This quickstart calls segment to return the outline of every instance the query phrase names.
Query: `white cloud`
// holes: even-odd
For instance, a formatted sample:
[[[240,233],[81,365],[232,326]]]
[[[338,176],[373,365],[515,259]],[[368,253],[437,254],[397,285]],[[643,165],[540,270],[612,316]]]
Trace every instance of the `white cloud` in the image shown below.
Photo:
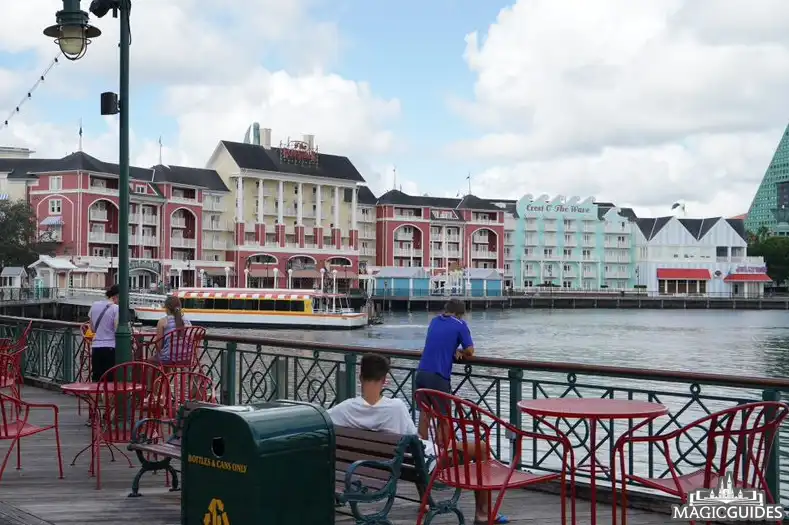
[[[501,12],[482,39],[477,33],[468,34],[465,58],[476,78],[473,101],[452,100],[452,107],[485,131],[477,139],[452,145],[452,152],[500,164],[475,177],[486,194],[501,191],[514,198],[514,187],[533,193],[592,194],[600,198],[649,208],[672,205],[673,199],[683,198],[696,204],[688,209],[725,213],[745,211],[782,132],[789,109],[789,75],[789,3],[778,0],[756,0],[747,4],[730,0],[716,3],[714,11],[694,0],[598,0],[521,0]]]
[[[309,8],[315,0],[226,2],[219,0],[134,0],[131,19],[132,35],[131,58],[132,107],[143,89],[161,88],[161,97],[155,110],[163,117],[172,117],[177,125],[178,137],[165,137],[164,162],[203,165],[220,139],[239,140],[253,120],[273,129],[275,141],[308,133],[314,134],[320,150],[332,153],[373,155],[388,151],[395,139],[385,126],[400,113],[399,101],[377,98],[369,85],[323,72],[332,64],[341,43],[336,27],[310,18]],[[99,90],[95,85],[113,89],[118,69],[117,53],[118,21],[108,15],[102,19],[90,18],[104,33],[91,44],[85,57],[76,63],[64,61],[57,72],[57,80],[47,84],[94,111]],[[56,46],[41,34],[43,27],[53,23],[57,3],[50,0],[27,0],[3,19],[10,31],[0,34],[0,52],[35,52],[44,64],[56,53]],[[32,110],[16,118],[10,134],[0,134],[0,140],[34,147],[42,155],[64,155],[76,149],[76,130],[47,124],[40,111]],[[117,157],[117,124],[111,119],[106,130],[86,132],[84,150],[108,160]],[[158,134],[132,137],[132,162],[149,165],[159,160]],[[278,60],[288,63],[286,70],[270,71],[262,64],[275,53]],[[165,126],[132,121],[132,131]],[[0,101],[6,89],[0,71]]]

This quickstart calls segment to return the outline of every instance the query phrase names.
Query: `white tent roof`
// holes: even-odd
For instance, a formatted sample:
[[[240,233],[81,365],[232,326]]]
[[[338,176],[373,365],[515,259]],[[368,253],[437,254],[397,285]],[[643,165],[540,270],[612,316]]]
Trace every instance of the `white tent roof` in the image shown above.
[[[469,279],[496,280],[502,280],[502,276],[496,269],[480,268],[471,268],[467,270]]]
[[[35,268],[39,266],[44,265],[54,270],[67,271],[75,270],[78,268],[67,259],[52,257],[44,255],[40,255],[38,260],[29,266],[29,268]]]

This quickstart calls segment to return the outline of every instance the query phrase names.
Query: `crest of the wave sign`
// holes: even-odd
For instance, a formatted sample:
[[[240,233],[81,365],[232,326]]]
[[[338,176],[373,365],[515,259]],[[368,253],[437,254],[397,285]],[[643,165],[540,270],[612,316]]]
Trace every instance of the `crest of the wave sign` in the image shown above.
[[[517,203],[516,207],[519,215],[522,216],[535,213],[566,213],[583,215],[596,213],[597,204],[594,197],[588,197],[582,200],[581,197],[575,196],[567,198],[561,195],[552,198],[545,194],[540,196],[535,199],[531,194],[525,194]]]

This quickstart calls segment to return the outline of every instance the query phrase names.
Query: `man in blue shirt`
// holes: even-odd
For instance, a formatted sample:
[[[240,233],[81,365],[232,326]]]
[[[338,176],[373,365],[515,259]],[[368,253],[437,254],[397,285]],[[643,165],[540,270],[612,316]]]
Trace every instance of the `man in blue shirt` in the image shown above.
[[[452,394],[450,379],[454,360],[472,356],[474,352],[474,346],[469,327],[462,318],[465,313],[465,303],[457,299],[451,299],[445,306],[444,312],[433,319],[428,328],[424,348],[415,378],[415,389],[432,389]],[[427,439],[428,429],[428,420],[420,414],[419,427],[419,434],[422,439]]]

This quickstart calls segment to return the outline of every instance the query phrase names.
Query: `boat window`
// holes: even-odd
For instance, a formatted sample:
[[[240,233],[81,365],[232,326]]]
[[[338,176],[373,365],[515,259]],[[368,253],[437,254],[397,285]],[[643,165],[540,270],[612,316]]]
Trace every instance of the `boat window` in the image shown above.
[[[275,309],[277,311],[290,311],[290,301],[281,300],[277,300],[276,302]]]
[[[209,298],[204,300],[204,308],[210,310],[216,309],[215,308],[215,301],[213,298]]]
[[[304,301],[291,301],[291,311],[296,312],[304,312],[305,310],[305,305]]]
[[[200,309],[204,309],[205,307],[205,300],[203,299],[189,299],[189,302],[190,306],[184,306],[184,308]]]
[[[275,301],[271,300],[260,300],[259,305],[259,309],[263,311],[273,311],[275,307]]]
[[[217,310],[227,310],[229,305],[229,300],[225,299],[216,298],[214,301],[214,309]]]
[[[246,310],[249,305],[248,305],[246,300],[242,299],[231,299],[230,301],[230,305],[229,309],[234,310]]]

